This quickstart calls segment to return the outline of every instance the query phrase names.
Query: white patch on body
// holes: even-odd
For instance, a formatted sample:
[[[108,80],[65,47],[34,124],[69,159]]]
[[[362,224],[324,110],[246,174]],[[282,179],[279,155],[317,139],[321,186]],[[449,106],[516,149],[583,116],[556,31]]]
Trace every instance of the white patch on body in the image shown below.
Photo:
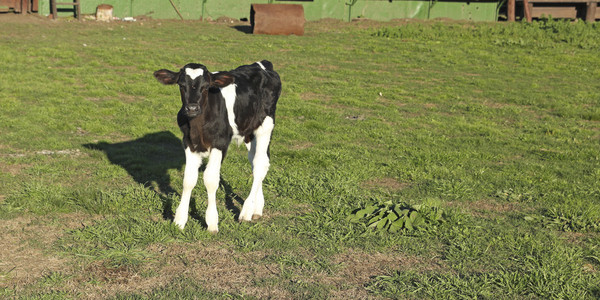
[[[231,84],[220,89],[221,93],[225,100],[226,107],[229,125],[232,128],[233,134],[232,140],[236,141],[238,145],[243,141],[243,137],[239,136],[239,131],[235,122],[235,118],[234,107],[236,99],[236,84]]]
[[[203,68],[202,70],[201,68],[197,69],[186,68],[185,71],[188,76],[193,80],[200,76],[202,76],[204,72]]]

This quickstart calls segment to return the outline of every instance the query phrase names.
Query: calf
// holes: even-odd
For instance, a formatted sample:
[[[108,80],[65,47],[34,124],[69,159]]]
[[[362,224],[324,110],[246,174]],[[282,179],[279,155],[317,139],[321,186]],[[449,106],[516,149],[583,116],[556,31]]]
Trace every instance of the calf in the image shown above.
[[[204,65],[191,63],[186,65],[177,72],[164,69],[154,72],[154,77],[164,84],[179,84],[182,106],[177,116],[178,124],[183,134],[183,143],[186,158],[181,201],[176,211],[174,221],[182,230],[187,221],[191,193],[197,182],[199,169],[204,158],[209,158],[203,177],[208,195],[208,204],[205,216],[208,230],[213,233],[218,232],[218,214],[216,204],[216,191],[219,185],[221,163],[225,156],[232,138],[244,142],[248,150],[248,158],[252,166],[253,181],[250,193],[244,203],[239,217],[239,221],[250,221],[262,216],[264,204],[262,182],[266,175],[269,167],[269,144],[274,125],[276,105],[281,92],[281,82],[279,76],[273,69],[273,65],[268,61],[264,60],[250,65],[240,66],[234,70],[210,73]]]

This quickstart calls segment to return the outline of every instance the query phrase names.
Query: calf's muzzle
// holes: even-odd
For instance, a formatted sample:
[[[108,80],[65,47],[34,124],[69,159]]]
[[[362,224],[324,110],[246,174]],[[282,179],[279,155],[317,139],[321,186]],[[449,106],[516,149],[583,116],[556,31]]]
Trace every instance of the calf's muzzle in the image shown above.
[[[194,117],[200,114],[201,113],[201,109],[199,104],[189,104],[185,106],[184,109],[185,114],[189,117]]]

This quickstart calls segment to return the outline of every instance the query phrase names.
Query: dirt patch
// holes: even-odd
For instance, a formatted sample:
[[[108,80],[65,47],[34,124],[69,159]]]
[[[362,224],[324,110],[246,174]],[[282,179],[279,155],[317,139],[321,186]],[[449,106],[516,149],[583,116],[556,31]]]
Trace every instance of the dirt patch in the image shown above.
[[[62,235],[63,230],[57,226],[48,224],[50,218],[42,217],[21,216],[13,219],[3,220],[0,224],[0,264],[0,287],[9,287],[18,290],[25,286],[34,282],[48,272],[56,272],[67,268],[66,260],[51,253],[46,250],[51,248],[53,243]],[[74,215],[75,219],[82,216]]]
[[[20,174],[22,170],[27,168],[31,166],[31,164],[7,164],[3,165],[0,165],[0,172],[8,174],[15,176]]]
[[[236,252],[226,245],[187,245],[155,245],[149,248],[162,258],[148,268],[157,270],[159,275],[154,279],[159,286],[167,283],[180,276],[193,279],[209,291],[219,292],[223,291],[261,298],[287,299],[293,297],[289,290],[288,284],[293,285],[301,283],[307,283],[332,287],[330,297],[337,299],[368,298],[369,294],[364,287],[374,276],[389,274],[400,269],[436,270],[441,268],[440,263],[434,259],[429,260],[408,256],[399,252],[391,253],[366,253],[351,249],[341,254],[334,256],[331,260],[332,264],[338,266],[329,271],[304,269],[300,266],[290,266],[278,264],[271,261],[272,253],[261,251],[246,253]],[[288,268],[301,268],[294,271],[292,278],[282,279]],[[310,261],[310,257],[306,257],[306,261]]]
[[[394,191],[398,191],[408,187],[411,185],[410,183],[402,182],[390,177],[387,177],[383,178],[379,178],[370,180],[363,183],[364,188],[373,189],[382,188],[388,190]]]
[[[73,213],[57,216],[21,216],[11,219],[1,220],[0,225],[0,261],[0,288],[8,288],[18,292],[25,290],[32,286],[39,287],[52,291],[58,289],[63,290],[67,288],[57,287],[57,281],[67,286],[69,281],[64,278],[70,278],[78,266],[74,265],[69,259],[58,254],[54,244],[68,230],[84,227],[88,224],[102,217],[100,216],[92,216],[80,213]],[[74,287],[69,290],[79,290]]]
[[[300,142],[295,144],[290,147],[291,150],[301,150],[310,148],[314,146],[314,143],[310,142]]]
[[[60,256],[55,248],[54,243],[66,232],[71,229],[80,228],[94,222],[103,216],[93,216],[76,213],[53,218],[42,216],[22,216],[0,222],[0,288],[7,288],[19,293],[32,289],[38,292],[64,292],[88,299],[103,299],[114,296],[119,293],[150,291],[166,283],[159,278],[143,276],[144,268],[123,266],[111,267],[103,262],[95,261],[91,263],[75,262],[67,257]]]
[[[103,262],[96,261],[90,264],[84,265],[78,265],[77,268],[73,268],[73,275],[69,277],[65,283],[64,281],[61,289],[64,291],[70,291],[74,294],[86,295],[86,298],[93,299],[104,299],[114,297],[120,293],[141,293],[148,292],[161,287],[169,282],[152,277],[148,277],[143,275],[144,270],[138,267],[130,267],[126,266],[112,267],[107,265]]]
[[[399,252],[385,253],[366,253],[351,249],[334,257],[333,261],[341,266],[337,276],[325,279],[340,287],[334,294],[334,298],[349,299],[348,297],[365,299],[369,296],[364,288],[365,286],[373,277],[392,273],[399,270],[408,269],[423,271],[429,271],[442,269],[442,263],[434,258],[427,260],[419,257],[409,256]],[[343,286],[350,286],[346,289],[340,288]]]
[[[311,92],[301,93],[300,98],[303,100],[318,100],[327,101],[331,100],[331,96],[318,94]]]
[[[225,291],[263,298],[285,299],[291,297],[289,292],[271,284],[262,285],[254,283],[259,282],[275,281],[280,275],[280,270],[278,266],[265,260],[269,254],[262,252],[240,253],[233,250],[227,245],[214,244],[208,245],[188,244],[184,245],[176,244],[169,245],[154,245],[150,247],[151,251],[157,254],[161,259],[147,267],[157,271],[156,279],[164,284],[179,276],[183,276],[193,279],[209,291],[221,292]]]
[[[499,203],[495,201],[489,200],[481,200],[470,203],[469,205],[472,209],[476,211],[480,211],[496,213],[504,213],[516,211],[520,211],[520,205],[517,203]]]
[[[452,207],[456,207],[462,210],[467,212],[476,217],[492,218],[499,215],[503,215],[508,213],[517,212],[523,211],[523,207],[520,203],[508,202],[499,202],[492,199],[483,199],[478,201],[470,202],[448,202],[447,204]]]
[[[35,14],[25,14],[23,15],[10,12],[0,13],[0,23],[24,24],[50,24],[56,21],[49,18]]]
[[[339,66],[333,65],[318,65],[320,66],[316,66],[315,68],[322,71],[332,71],[339,70],[340,68]]]

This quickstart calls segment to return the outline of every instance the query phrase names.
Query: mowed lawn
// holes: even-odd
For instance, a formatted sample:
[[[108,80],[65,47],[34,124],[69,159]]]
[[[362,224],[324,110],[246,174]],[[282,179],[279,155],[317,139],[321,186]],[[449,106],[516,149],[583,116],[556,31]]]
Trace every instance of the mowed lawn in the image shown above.
[[[246,34],[247,23],[149,20],[103,23],[0,16],[0,298],[33,299],[202,299],[225,298],[323,299],[384,298],[411,299],[597,299],[600,289],[600,25],[547,20],[528,24],[398,21],[388,23],[324,21],[306,23],[304,36],[270,36]],[[215,72],[264,59],[270,60],[284,81],[271,148],[271,167],[264,184],[265,217],[252,223],[237,223],[237,218],[251,185],[251,169],[243,146],[232,145],[224,162],[218,194],[219,234],[211,235],[205,229],[206,192],[201,181],[194,191],[188,224],[183,232],[170,222],[180,197],[185,160],[175,116],[181,105],[178,88],[159,84],[151,74],[161,68],[177,70],[188,62],[202,63]]]

